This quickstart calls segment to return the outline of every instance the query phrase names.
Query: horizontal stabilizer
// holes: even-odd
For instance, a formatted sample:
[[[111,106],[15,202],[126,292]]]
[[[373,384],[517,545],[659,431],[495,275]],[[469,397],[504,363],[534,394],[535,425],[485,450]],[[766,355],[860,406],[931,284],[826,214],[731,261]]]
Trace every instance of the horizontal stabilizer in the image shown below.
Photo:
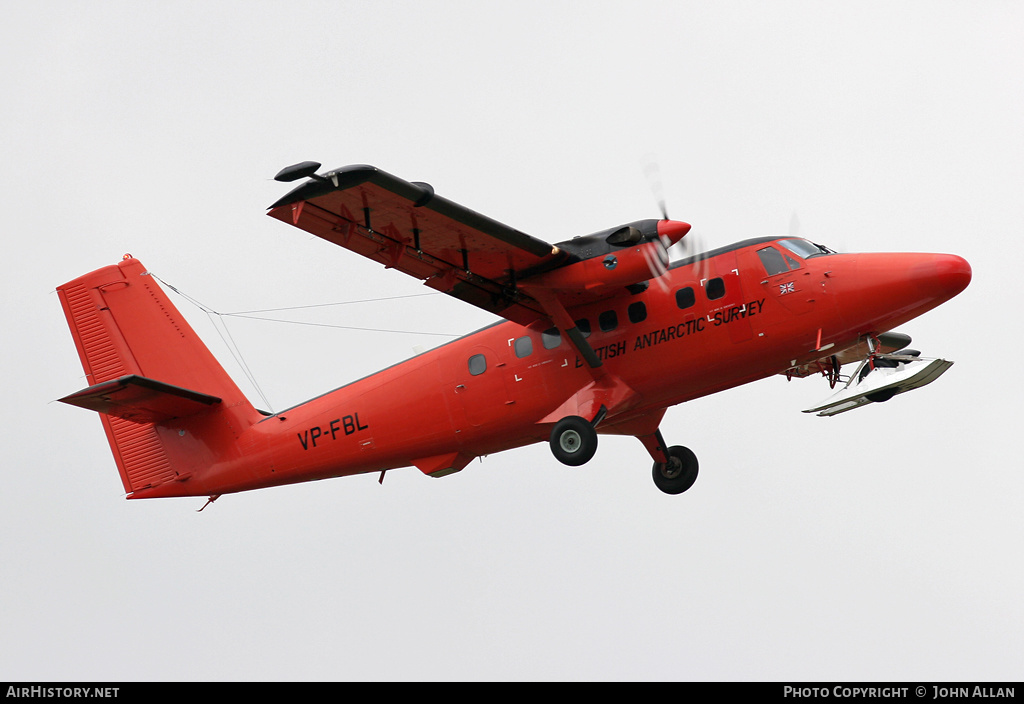
[[[158,381],[138,375],[126,375],[119,378],[97,384],[58,400],[65,403],[137,423],[159,423],[172,418],[187,417],[207,410],[222,402],[220,398]]]

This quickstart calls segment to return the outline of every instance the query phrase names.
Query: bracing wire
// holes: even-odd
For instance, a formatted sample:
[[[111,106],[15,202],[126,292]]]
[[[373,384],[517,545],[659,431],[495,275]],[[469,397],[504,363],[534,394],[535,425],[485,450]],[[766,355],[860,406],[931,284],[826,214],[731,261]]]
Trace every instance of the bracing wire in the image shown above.
[[[153,277],[168,289],[174,292],[206,314],[208,318],[232,356],[269,410],[273,410],[230,332],[224,319],[231,317],[308,326],[383,333],[424,335],[456,338],[460,335],[446,333],[363,327],[311,322],[268,317],[253,314],[277,312],[392,300],[437,295],[441,295],[434,293],[414,294],[348,301],[232,312],[228,313],[217,311],[149,272]]]
[[[153,274],[149,272],[152,276],[164,286],[177,294],[204,312],[232,356],[269,410],[273,411],[272,405],[262,390],[259,384],[226,326],[222,314],[209,307]]]
[[[275,312],[316,308],[354,304],[376,302],[409,298],[440,295],[437,293],[423,293],[421,294],[413,294],[394,296],[338,302],[274,308],[240,311],[223,314],[239,316],[246,314],[259,313]]]
[[[233,317],[272,322],[276,322],[310,326],[313,327],[322,327],[351,330],[360,331],[435,336],[454,338],[460,336],[452,334],[435,332],[401,330],[363,327],[349,326],[334,324],[320,323],[247,315],[239,313],[222,313],[221,315],[225,317]]]

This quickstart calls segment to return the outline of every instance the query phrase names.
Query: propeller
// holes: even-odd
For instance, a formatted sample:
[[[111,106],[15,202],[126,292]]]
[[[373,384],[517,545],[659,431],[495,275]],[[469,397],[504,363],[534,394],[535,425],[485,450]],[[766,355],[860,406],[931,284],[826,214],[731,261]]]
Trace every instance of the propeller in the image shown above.
[[[704,244],[704,237],[698,232],[691,232],[682,240],[676,245],[676,249],[679,254],[678,259],[685,259],[695,257],[694,267],[695,277],[699,279],[705,278],[707,269],[706,263],[707,259],[707,249]]]
[[[666,236],[659,237],[655,256],[647,257],[652,276],[664,290],[668,290],[668,283],[661,277],[667,270],[670,262],[674,259],[685,259],[700,255],[704,252],[703,239],[700,235],[687,228],[688,234],[674,242]],[[662,221],[670,221],[663,186],[659,164],[652,154],[647,154],[643,159],[643,170],[656,201]],[[701,257],[696,262],[695,273],[698,278],[703,278],[705,257]]]
[[[668,290],[669,286],[663,275],[667,273],[670,260],[670,255],[671,241],[665,235],[660,235],[657,239],[653,240],[653,247],[644,248],[644,255],[652,278],[664,291]]]
[[[646,154],[642,160],[643,163],[642,168],[650,188],[655,198],[663,220],[669,220],[660,170],[660,166],[652,154]]]

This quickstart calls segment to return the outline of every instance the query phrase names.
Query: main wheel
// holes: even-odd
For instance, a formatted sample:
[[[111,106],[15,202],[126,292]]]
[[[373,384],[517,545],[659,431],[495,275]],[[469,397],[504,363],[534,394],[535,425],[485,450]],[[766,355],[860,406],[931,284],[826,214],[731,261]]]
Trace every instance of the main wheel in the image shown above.
[[[662,492],[673,495],[683,493],[693,485],[697,477],[699,464],[696,455],[689,449],[682,446],[673,446],[667,450],[670,459],[668,463],[655,463],[653,469],[653,478],[656,485]]]
[[[556,459],[569,466],[577,466],[587,463],[594,455],[597,448],[597,434],[592,424],[578,416],[567,416],[556,423],[552,432],[550,440],[551,450]]]

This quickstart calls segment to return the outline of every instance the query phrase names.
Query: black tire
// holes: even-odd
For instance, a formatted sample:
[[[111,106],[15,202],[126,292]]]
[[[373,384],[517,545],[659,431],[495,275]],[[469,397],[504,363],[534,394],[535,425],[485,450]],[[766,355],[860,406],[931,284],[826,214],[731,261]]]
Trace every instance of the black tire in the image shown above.
[[[597,434],[592,424],[580,416],[569,416],[562,419],[555,424],[550,440],[550,447],[554,457],[564,464],[571,466],[579,466],[589,461],[597,451]]]
[[[681,446],[673,446],[667,450],[671,460],[669,463],[655,463],[653,469],[653,478],[656,485],[662,492],[675,495],[687,491],[697,480],[699,465],[696,455],[688,448]]]

